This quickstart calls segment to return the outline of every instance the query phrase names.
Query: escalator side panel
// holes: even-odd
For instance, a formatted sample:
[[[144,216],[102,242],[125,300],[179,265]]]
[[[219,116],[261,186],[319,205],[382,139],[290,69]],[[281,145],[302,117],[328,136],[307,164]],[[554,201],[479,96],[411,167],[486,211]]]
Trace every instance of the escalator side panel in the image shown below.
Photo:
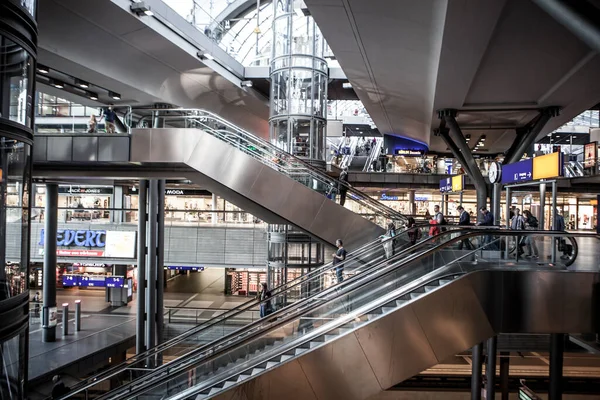
[[[260,206],[332,245],[340,237],[346,238],[345,245],[350,248],[365,244],[384,233],[384,229],[328,199],[322,194],[280,173],[216,137],[197,129],[132,129],[131,161],[143,163],[184,163],[219,184]],[[247,203],[243,202],[235,205],[247,210]]]
[[[599,273],[546,271],[487,271],[473,272],[451,282],[393,311],[323,345],[300,355],[254,378],[249,378],[232,391],[245,394],[247,398],[276,399],[281,396],[271,396],[267,389],[269,383],[308,379],[310,386],[319,399],[365,399],[417,374],[424,370],[501,332],[545,333],[568,332],[594,332],[593,321],[595,296],[594,289],[600,281]],[[506,315],[500,320],[515,319],[509,324],[497,327],[492,325],[494,312]],[[298,400],[312,397],[289,390],[284,398]],[[548,319],[550,307],[556,307],[556,321]],[[298,375],[290,375],[291,370],[296,370]],[[344,396],[339,396],[340,390],[344,390]],[[345,385],[350,387],[346,394]]]

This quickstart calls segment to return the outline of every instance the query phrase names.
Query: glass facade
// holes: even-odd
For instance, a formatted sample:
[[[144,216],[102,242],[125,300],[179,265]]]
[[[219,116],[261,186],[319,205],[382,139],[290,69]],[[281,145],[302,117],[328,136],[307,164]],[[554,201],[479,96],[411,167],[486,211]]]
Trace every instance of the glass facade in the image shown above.
[[[273,144],[285,151],[319,165],[324,164],[326,144],[327,94],[328,71],[327,62],[323,57],[326,45],[322,35],[312,17],[308,16],[299,17],[293,9],[293,0],[274,2],[273,39],[271,69],[270,137]]]
[[[28,291],[30,201],[31,195],[31,161],[34,118],[35,58],[37,35],[35,19],[37,2],[33,0],[10,0],[0,2],[0,274],[0,314],[4,317],[0,329],[0,399],[15,399],[26,398],[25,385],[27,374]],[[18,29],[3,30],[3,26],[14,28],[15,20],[22,24]]]

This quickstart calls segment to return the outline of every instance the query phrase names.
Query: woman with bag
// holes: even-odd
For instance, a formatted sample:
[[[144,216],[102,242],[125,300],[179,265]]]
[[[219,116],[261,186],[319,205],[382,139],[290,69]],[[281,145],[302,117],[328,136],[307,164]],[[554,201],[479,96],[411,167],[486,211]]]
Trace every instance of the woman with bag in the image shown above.
[[[272,313],[273,311],[270,299],[272,295],[269,290],[266,282],[261,282],[261,289],[258,294],[258,299],[261,303],[260,304],[260,317],[262,318]]]

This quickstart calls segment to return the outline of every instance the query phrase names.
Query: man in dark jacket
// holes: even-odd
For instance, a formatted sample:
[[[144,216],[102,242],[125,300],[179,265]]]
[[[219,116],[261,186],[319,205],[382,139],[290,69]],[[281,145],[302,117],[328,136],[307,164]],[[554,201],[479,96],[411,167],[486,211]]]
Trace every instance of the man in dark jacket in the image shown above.
[[[458,224],[462,226],[467,226],[471,225],[470,221],[470,217],[469,213],[465,210],[463,206],[462,205],[457,207],[457,211],[459,212],[459,222]],[[459,250],[462,250],[463,246],[468,250],[472,250],[474,248],[468,238],[460,241],[458,247]]]
[[[340,195],[340,206],[344,206],[346,198],[348,180],[348,176],[347,167],[345,167],[339,176],[338,191]]]

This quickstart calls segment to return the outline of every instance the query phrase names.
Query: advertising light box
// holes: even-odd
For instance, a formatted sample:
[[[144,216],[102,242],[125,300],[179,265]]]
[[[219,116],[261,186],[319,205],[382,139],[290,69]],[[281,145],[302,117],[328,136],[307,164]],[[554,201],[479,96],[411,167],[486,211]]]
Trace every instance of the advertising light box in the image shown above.
[[[455,192],[459,192],[463,191],[464,187],[464,175],[458,175],[452,177],[452,191]]]
[[[596,165],[597,161],[597,152],[598,142],[592,142],[584,145],[584,168],[592,168]]]
[[[533,179],[544,179],[557,177],[563,175],[563,160],[562,153],[557,152],[549,154],[535,157],[533,160]]]
[[[107,231],[106,236],[105,257],[116,258],[135,258],[136,242],[136,231]]]

